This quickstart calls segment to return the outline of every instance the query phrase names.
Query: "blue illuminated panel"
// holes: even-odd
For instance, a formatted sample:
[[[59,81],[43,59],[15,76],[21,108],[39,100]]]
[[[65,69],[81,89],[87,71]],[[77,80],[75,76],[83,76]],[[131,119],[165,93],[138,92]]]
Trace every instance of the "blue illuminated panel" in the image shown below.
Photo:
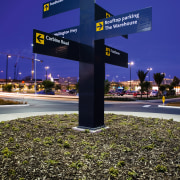
[[[80,6],[79,0],[53,0],[43,4],[43,18],[44,18],[55,15],[61,13],[71,10],[79,8]]]
[[[120,15],[111,17],[107,19],[99,20],[95,22],[95,26],[94,27],[96,32],[95,33],[95,38],[96,40],[119,36],[122,35],[130,34],[140,32],[146,31],[150,31],[152,28],[152,9],[151,7],[149,8],[143,9]]]

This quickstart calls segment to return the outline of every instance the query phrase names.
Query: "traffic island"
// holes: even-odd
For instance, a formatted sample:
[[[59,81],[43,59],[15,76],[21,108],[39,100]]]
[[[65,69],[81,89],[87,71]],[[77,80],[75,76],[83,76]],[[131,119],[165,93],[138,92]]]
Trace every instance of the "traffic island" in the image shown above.
[[[177,161],[179,152],[180,130],[180,123],[172,120],[165,120],[158,118],[144,118],[125,115],[105,114],[105,124],[110,128],[97,133],[91,133],[88,131],[74,131],[72,127],[78,126],[78,114],[51,115],[37,116],[25,118],[20,118],[12,121],[0,122],[0,169],[2,169],[0,176],[6,179],[25,179],[29,180],[34,179],[149,179],[150,176],[153,179],[178,179],[180,176],[180,167]]]

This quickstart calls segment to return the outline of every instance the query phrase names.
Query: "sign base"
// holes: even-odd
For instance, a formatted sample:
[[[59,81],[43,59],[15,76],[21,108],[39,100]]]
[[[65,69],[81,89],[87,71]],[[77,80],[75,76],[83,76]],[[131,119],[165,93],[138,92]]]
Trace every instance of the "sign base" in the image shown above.
[[[105,129],[109,129],[109,127],[101,126],[103,127],[94,128],[90,128],[90,129],[86,127],[74,127],[71,129],[78,131],[84,132],[88,130],[89,130],[90,133],[98,133]]]

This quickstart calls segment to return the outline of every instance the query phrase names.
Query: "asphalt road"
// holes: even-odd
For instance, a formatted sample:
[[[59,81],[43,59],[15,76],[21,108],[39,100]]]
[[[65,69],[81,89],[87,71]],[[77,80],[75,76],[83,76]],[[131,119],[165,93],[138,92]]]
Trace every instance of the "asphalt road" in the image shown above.
[[[9,99],[11,99],[21,101],[25,101],[30,105],[28,106],[1,106],[0,109],[0,114],[19,113],[29,113],[40,112],[65,111],[78,111],[78,99],[74,99],[54,98],[50,98],[36,97],[27,96],[29,97],[23,96],[25,97],[19,96],[4,96],[4,98]],[[125,102],[105,102],[105,111],[113,111],[124,112],[122,111],[131,112],[143,112],[154,113],[167,114],[171,114],[180,115],[180,109],[170,108],[159,107],[157,106],[162,105],[162,101],[160,100],[151,100],[149,101],[145,101]],[[174,99],[166,100],[166,102],[179,101],[180,101],[180,97],[179,99]]]

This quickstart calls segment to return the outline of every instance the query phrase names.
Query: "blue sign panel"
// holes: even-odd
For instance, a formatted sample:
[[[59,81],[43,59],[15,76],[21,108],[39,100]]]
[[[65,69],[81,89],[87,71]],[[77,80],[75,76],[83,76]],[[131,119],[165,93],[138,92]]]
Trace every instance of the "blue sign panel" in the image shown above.
[[[79,61],[80,58],[79,57],[80,51],[79,53],[80,48],[79,47],[79,43],[72,41],[59,37],[53,35],[48,33],[43,32],[38,30],[34,30],[33,33],[33,45],[34,43],[33,49],[33,53],[36,53],[51,56],[58,57],[62,58],[75,60]]]
[[[99,48],[102,53],[104,56],[105,63],[106,63],[123,67],[128,67],[128,54],[126,53],[111,47],[103,45],[100,45]],[[52,32],[51,34],[67,39],[78,42],[80,42],[79,35],[79,26],[74,27],[70,28],[69,28],[58,31]]]
[[[113,16],[112,14],[97,4],[95,4],[95,21],[98,20],[106,18],[109,18]],[[123,35],[124,38],[128,39],[128,35]]]
[[[73,41],[80,42],[80,38],[79,33],[80,31],[79,26],[74,26],[76,27],[68,28],[61,30],[53,32],[50,33],[56,36],[62,37]]]
[[[83,52],[80,53],[80,49],[87,49],[89,52],[92,48],[86,45],[70,40],[60,37],[44,32],[38,30],[34,30],[33,33],[33,45],[34,43],[33,49],[33,53],[36,53],[50,56],[57,57],[61,58],[74,60],[79,61],[81,61],[80,54],[83,54]],[[82,61],[85,62],[91,62],[91,60],[88,56],[85,60],[83,59]]]
[[[50,33],[56,36],[62,37],[64,38],[78,42],[80,42],[80,36],[79,34],[80,30],[79,26],[75,26],[75,27],[63,29],[58,31],[52,32]],[[95,3],[95,20],[97,20],[112,17],[110,16],[114,16],[113,15]]]
[[[79,34],[80,30],[79,26],[75,26],[75,27],[63,29],[58,31],[52,32],[50,33],[70,40],[72,40],[78,42],[80,42],[80,36]],[[95,20],[98,20],[111,17],[112,15],[113,17],[113,15],[95,3]]]
[[[104,46],[105,63],[106,63],[119,66],[128,68],[128,54],[124,52],[113,48],[108,46]]]
[[[61,13],[71,10],[81,7],[80,6],[79,0],[53,0],[43,4],[43,18],[44,18],[55,15]]]
[[[150,31],[152,28],[152,7],[144,9],[143,9],[120,15],[101,20],[95,22],[95,29],[96,33],[95,34],[95,40],[102,39],[113,37],[123,35],[140,32],[146,31]]]

